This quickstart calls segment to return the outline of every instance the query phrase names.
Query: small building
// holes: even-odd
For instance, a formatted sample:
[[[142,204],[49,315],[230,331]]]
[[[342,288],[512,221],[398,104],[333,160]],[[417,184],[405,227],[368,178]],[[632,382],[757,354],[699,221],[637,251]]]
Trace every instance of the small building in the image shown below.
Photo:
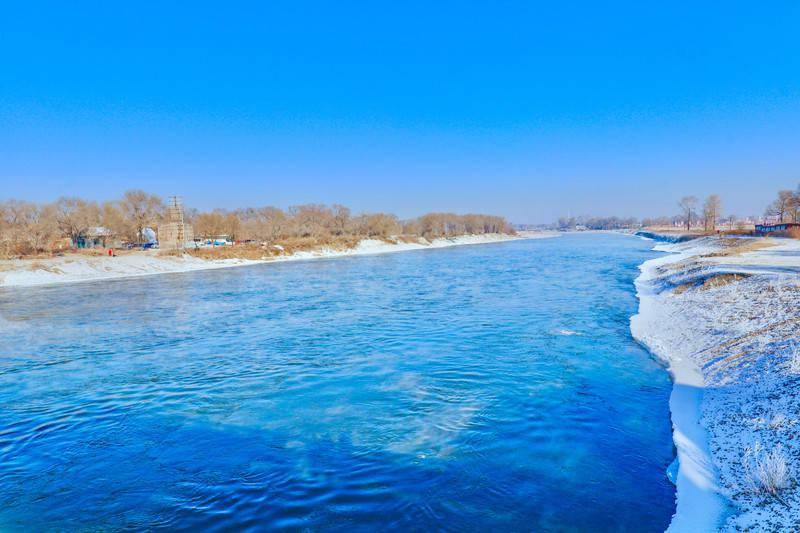
[[[780,223],[768,224],[755,224],[755,231],[758,235],[781,234],[787,234],[790,230],[800,228],[800,223],[778,222]]]
[[[92,227],[85,234],[79,237],[73,242],[71,243],[71,247],[80,249],[93,248],[100,248],[115,247],[119,246],[118,240],[110,229],[103,227]]]

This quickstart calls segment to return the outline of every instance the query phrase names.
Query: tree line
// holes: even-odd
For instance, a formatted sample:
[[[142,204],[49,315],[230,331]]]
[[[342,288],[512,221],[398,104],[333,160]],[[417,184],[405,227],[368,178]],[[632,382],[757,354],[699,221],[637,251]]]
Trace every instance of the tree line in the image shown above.
[[[246,208],[231,210],[217,209],[206,212],[186,209],[185,222],[193,227],[195,237],[212,238],[224,235],[234,241],[253,241],[261,243],[278,243],[281,239],[306,238],[321,240],[339,237],[384,238],[395,236],[438,238],[467,234],[508,233],[514,232],[503,217],[479,214],[430,213],[413,219],[401,220],[394,215],[385,213],[352,214],[350,209],[341,205],[303,204],[283,210],[276,207]],[[68,247],[99,232],[125,244],[142,244],[146,228],[156,229],[165,220],[166,204],[160,197],[140,190],[129,190],[118,200],[99,203],[79,198],[63,197],[51,203],[42,204],[16,200],[0,202],[0,256],[9,257],[51,252],[56,249],[58,243],[69,241]]]
[[[719,194],[709,194],[703,202],[700,213],[698,209],[699,200],[694,196],[684,196],[679,200],[678,205],[681,211],[682,220],[688,232],[691,228],[693,223],[696,225],[702,221],[704,231],[714,231],[722,216],[722,202]]]
[[[218,235],[228,235],[232,240],[271,242],[294,237],[306,237],[320,239],[339,236],[386,238],[392,236],[412,236],[430,238],[438,238],[469,234],[504,233],[513,231],[503,217],[478,214],[431,213],[409,220],[401,220],[394,215],[385,213],[369,213],[353,215],[350,209],[341,205],[306,204],[291,207],[286,211],[273,207],[247,208],[228,211],[220,209],[204,213],[194,213],[190,215],[196,235],[209,238]]]
[[[584,215],[576,217],[562,217],[558,219],[555,228],[561,230],[573,230],[579,228],[583,228],[591,230],[610,230],[633,229],[637,228],[641,226],[637,218],[633,217],[622,217],[612,216],[606,217],[588,216]]]

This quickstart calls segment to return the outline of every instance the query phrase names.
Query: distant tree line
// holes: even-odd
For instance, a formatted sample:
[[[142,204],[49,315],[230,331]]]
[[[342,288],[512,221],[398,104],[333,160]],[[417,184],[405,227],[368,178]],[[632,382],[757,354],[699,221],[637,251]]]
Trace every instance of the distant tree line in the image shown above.
[[[641,226],[637,218],[633,217],[624,218],[613,216],[607,217],[585,216],[579,216],[577,217],[562,217],[557,220],[556,228],[562,230],[586,229],[593,230],[610,230],[633,229],[637,228]]]
[[[340,205],[305,204],[291,207],[285,211],[275,207],[246,208],[229,211],[220,209],[201,213],[193,212],[188,214],[197,236],[208,238],[220,235],[225,235],[236,241],[250,241],[275,242],[281,239],[300,237],[323,239],[331,237],[346,236],[384,238],[392,236],[419,236],[427,238],[436,238],[470,234],[505,233],[513,231],[503,217],[477,214],[460,215],[452,213],[430,213],[414,219],[402,220],[391,214],[381,213],[352,214],[350,208]]]
[[[662,217],[646,218],[642,220],[642,225],[647,227],[658,226],[669,226],[682,227],[687,230],[702,228],[703,231],[710,232],[723,228],[731,230],[744,228],[746,223],[757,222],[758,217],[752,215],[751,220],[742,221],[734,214],[723,215],[722,202],[720,196],[716,194],[709,194],[701,204],[699,199],[695,196],[684,196],[678,201],[679,214],[671,217]],[[800,187],[795,191],[786,189],[778,191],[776,198],[768,205],[764,212],[764,219],[782,223],[789,222],[796,223],[800,222]]]
[[[205,212],[189,209],[186,213],[186,222],[192,226],[196,237],[211,238],[224,235],[235,241],[256,241],[264,243],[276,243],[282,239],[301,238],[324,240],[340,237],[365,238],[386,238],[392,236],[439,238],[466,234],[509,233],[514,232],[503,217],[478,214],[431,213],[409,220],[400,220],[395,215],[383,213],[352,214],[347,207],[340,205],[303,204],[284,210],[275,207],[245,208],[228,211],[220,209]],[[44,204],[15,200],[0,202],[0,256],[10,257],[49,252],[70,246],[88,237],[113,237],[116,242],[139,244],[144,241],[146,227],[156,230],[166,215],[166,205],[160,197],[140,190],[129,190],[118,200],[99,203],[78,198],[64,197],[52,203]]]

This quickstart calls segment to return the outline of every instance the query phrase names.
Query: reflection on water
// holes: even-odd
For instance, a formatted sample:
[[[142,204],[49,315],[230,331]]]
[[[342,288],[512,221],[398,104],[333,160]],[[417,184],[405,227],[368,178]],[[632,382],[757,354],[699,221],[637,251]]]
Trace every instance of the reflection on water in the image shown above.
[[[664,473],[672,459],[667,375],[630,337],[627,323],[637,304],[632,283],[638,264],[650,256],[647,242],[622,236],[584,235],[553,239],[289,264],[278,264],[86,284],[0,291],[0,529],[239,528],[525,530],[609,530],[664,531],[674,507],[674,492]]]

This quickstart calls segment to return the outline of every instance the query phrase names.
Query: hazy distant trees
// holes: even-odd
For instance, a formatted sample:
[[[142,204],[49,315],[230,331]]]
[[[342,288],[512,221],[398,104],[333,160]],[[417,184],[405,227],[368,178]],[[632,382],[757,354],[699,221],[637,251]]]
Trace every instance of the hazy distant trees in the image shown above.
[[[582,216],[577,217],[563,217],[559,218],[556,225],[557,229],[564,230],[573,230],[579,227],[592,230],[608,230],[633,229],[642,226],[635,217],[629,217],[623,218],[615,216],[604,217]]]
[[[691,227],[692,218],[696,215],[696,210],[698,199],[694,196],[686,196],[682,197],[678,203],[685,221],[687,231],[689,231]]]
[[[240,236],[244,239],[270,243],[289,238],[301,238],[324,241],[341,237],[368,237],[385,238],[393,236],[423,236],[427,238],[436,238],[467,234],[501,233],[512,231],[503,217],[475,214],[460,215],[451,213],[430,213],[416,219],[401,221],[394,215],[385,213],[368,213],[352,216],[349,208],[341,205],[304,204],[290,207],[286,212],[274,207],[240,209],[234,212],[241,226]],[[231,233],[218,233],[223,226],[220,212],[198,213],[194,220],[196,235],[205,237]]]
[[[721,215],[722,205],[719,195],[715,194],[711,194],[706,199],[703,206],[704,227],[705,231],[714,231],[718,220]]]
[[[645,227],[666,226],[674,226],[678,222],[682,224],[683,220],[679,217],[659,216],[661,217],[650,217],[642,219],[641,225]]]

